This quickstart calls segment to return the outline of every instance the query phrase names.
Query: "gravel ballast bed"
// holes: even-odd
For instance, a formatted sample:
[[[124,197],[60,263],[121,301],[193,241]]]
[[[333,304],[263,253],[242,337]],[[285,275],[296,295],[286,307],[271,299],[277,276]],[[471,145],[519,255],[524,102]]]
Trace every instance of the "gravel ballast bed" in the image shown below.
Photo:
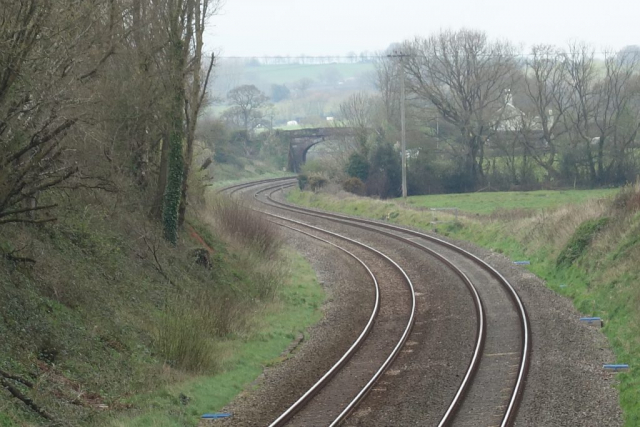
[[[500,271],[518,291],[530,317],[532,333],[532,360],[516,426],[622,426],[622,420],[615,375],[602,370],[602,363],[615,363],[615,357],[609,349],[607,340],[599,330],[579,322],[580,315],[569,300],[548,289],[543,281],[502,255],[465,242],[454,241],[435,235],[458,245],[480,257]],[[436,261],[424,262],[425,255],[406,247],[388,245],[387,254],[403,259],[414,284],[420,281],[417,324],[406,348],[374,390],[347,421],[346,425],[379,426],[432,425],[435,413],[454,382],[451,378],[444,384],[442,371],[458,374],[457,367],[465,357],[465,346],[446,337],[453,333],[445,328],[433,329],[447,324],[447,318],[458,316],[455,321],[463,324],[466,317],[462,293],[443,295],[442,289],[448,288],[451,280]],[[352,262],[325,246],[292,232],[287,232],[287,241],[309,259],[327,288],[329,298],[325,308],[326,318],[311,329],[309,337],[289,360],[266,371],[252,391],[244,393],[225,409],[235,413],[229,421],[201,425],[266,425],[284,408],[312,384],[311,376],[318,376],[331,365],[325,359],[337,356],[341,348],[346,349],[355,336],[347,334],[349,329],[355,330],[353,308],[366,294],[362,276],[347,266]],[[437,345],[445,346],[446,362],[438,361],[428,356]],[[365,240],[378,240],[360,229],[357,233]],[[348,226],[336,225],[331,229],[348,234]],[[300,366],[306,368],[310,376],[299,375]],[[328,228],[328,222],[319,219],[318,225]],[[311,218],[295,215],[313,223]],[[464,331],[455,339],[463,340]],[[332,339],[331,350],[325,345]]]
[[[578,321],[582,315],[575,308],[570,300],[547,288],[544,281],[522,267],[516,266],[508,257],[465,241],[458,241],[419,229],[404,226],[456,244],[486,261],[507,278],[519,294],[530,318],[532,333],[532,360],[520,408],[515,425],[519,427],[562,426],[591,427],[600,426],[613,427],[623,425],[622,411],[619,404],[616,375],[602,370],[602,364],[615,363],[616,359],[605,336],[597,329]]]
[[[380,234],[327,220],[273,209],[283,216],[290,217],[333,231],[375,247],[394,259],[408,274],[417,291],[417,311],[416,324],[403,351],[380,381],[343,425],[374,426],[397,425],[436,425],[456,393],[460,382],[465,373],[475,345],[476,317],[470,293],[464,284],[451,270],[422,251],[397,240]]]

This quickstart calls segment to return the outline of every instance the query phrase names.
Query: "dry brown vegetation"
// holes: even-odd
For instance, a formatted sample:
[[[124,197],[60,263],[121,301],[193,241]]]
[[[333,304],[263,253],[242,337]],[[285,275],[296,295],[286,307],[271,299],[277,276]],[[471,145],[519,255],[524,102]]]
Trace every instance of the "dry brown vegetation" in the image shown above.
[[[280,235],[275,226],[263,215],[261,215],[237,199],[228,198],[223,196],[214,196],[210,198],[212,209],[208,219],[211,221],[230,238],[241,242],[255,249],[260,253],[267,257],[273,256],[281,246],[281,242]]]

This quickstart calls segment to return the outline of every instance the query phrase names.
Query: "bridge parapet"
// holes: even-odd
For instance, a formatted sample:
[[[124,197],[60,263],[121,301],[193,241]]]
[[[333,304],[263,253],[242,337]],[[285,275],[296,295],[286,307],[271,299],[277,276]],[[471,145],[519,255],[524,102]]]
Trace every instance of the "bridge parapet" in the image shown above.
[[[352,137],[355,133],[353,128],[348,128],[332,127],[330,128],[301,129],[286,131],[279,131],[279,133],[289,139],[290,144],[289,149],[288,171],[299,173],[301,166],[306,162],[306,154],[311,147],[326,140],[330,140],[335,138]]]

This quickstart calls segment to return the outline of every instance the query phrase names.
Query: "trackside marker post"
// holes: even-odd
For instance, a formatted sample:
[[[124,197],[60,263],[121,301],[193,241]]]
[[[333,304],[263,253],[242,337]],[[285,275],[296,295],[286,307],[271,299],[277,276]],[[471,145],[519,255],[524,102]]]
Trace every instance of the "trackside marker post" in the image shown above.
[[[603,367],[604,370],[616,372],[624,371],[628,371],[629,369],[629,365],[627,364],[604,364]]]
[[[582,317],[581,316],[580,321],[585,323],[591,326],[599,327],[603,327],[604,323],[600,317]]]
[[[207,413],[201,416],[203,417],[200,418],[207,419],[216,419],[227,418],[232,417],[233,414],[229,413]]]

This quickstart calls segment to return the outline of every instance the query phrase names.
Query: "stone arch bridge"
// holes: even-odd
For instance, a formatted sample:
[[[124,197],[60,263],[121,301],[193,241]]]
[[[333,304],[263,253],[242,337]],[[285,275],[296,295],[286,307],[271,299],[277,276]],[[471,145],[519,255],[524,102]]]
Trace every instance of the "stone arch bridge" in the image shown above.
[[[329,127],[325,128],[303,129],[279,132],[281,136],[289,140],[288,171],[297,173],[300,172],[300,168],[306,161],[306,155],[309,149],[315,145],[325,141],[356,136],[356,131],[352,128]]]

